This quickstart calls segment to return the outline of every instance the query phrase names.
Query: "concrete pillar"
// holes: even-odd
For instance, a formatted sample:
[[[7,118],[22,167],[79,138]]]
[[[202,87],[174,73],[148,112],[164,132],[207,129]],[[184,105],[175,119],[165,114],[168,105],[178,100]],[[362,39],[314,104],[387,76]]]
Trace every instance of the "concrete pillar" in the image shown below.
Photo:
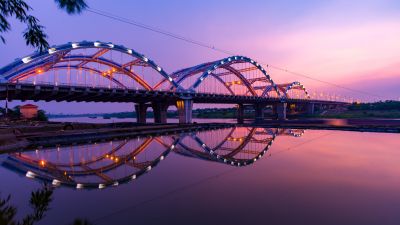
[[[242,104],[238,104],[237,109],[237,122],[240,123],[240,124],[244,122],[244,105]]]
[[[313,103],[307,103],[306,107],[307,113],[307,114],[312,115],[315,113],[315,104]]]
[[[287,119],[286,115],[287,107],[287,103],[278,103],[277,106],[277,116],[278,120],[285,120]]]
[[[146,123],[147,111],[148,105],[144,103],[138,103],[140,104],[135,104],[135,109],[137,121],[137,123]]]
[[[187,124],[192,123],[192,114],[193,104],[193,100],[189,99],[182,99],[177,101],[176,106],[178,110],[179,122],[179,123],[183,124]]]
[[[255,114],[255,121],[258,122],[263,121],[264,119],[264,109],[265,105],[260,104],[256,104],[255,106],[254,104]]]
[[[169,105],[167,103],[161,102],[153,102],[152,105],[154,116],[154,122],[157,123],[167,123],[167,110]]]

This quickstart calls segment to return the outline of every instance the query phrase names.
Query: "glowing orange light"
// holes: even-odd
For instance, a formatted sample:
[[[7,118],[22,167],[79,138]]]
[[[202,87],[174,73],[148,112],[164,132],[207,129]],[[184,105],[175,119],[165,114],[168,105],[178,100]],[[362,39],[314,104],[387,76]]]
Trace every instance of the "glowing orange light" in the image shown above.
[[[40,69],[36,69],[36,73],[39,74],[43,73],[43,70],[39,68]]]
[[[45,162],[44,160],[40,160],[39,165],[40,163],[40,166],[44,167],[46,163]]]
[[[112,72],[116,72],[116,69],[114,68],[112,68]]]

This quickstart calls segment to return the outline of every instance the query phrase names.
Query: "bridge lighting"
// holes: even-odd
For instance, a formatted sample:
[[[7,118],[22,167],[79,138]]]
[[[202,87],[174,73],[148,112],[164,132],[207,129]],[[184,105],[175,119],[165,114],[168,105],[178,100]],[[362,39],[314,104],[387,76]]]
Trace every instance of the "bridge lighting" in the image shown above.
[[[110,43],[108,44],[107,44],[110,48],[114,48],[114,45]]]
[[[39,165],[43,167],[47,164],[46,163],[44,160],[40,160],[39,164],[41,164]]]
[[[35,178],[36,175],[32,172],[31,171],[27,171],[26,176],[26,177],[34,179],[32,178]]]
[[[56,49],[54,48],[49,48],[48,51],[49,54],[52,54],[56,52]]]
[[[136,179],[136,175],[132,175],[131,179],[133,180]]]
[[[28,63],[33,60],[32,59],[32,58],[28,56],[29,57],[22,58],[22,62],[24,63]]]
[[[144,57],[143,56],[143,60],[146,62],[148,62],[148,58]]]
[[[55,186],[59,186],[61,183],[59,180],[55,179],[52,181],[52,185]]]
[[[231,62],[231,58],[228,58],[228,61]]]
[[[174,80],[170,77],[168,77],[168,80],[171,82]]]
[[[72,48],[78,48],[79,46],[79,44],[77,43],[73,43],[71,44]]]
[[[162,69],[158,66],[157,65],[157,69],[160,73]]]
[[[175,145],[172,145],[171,148],[172,151],[175,147]]]
[[[114,68],[112,68],[112,72],[116,72],[117,70]]]
[[[117,181],[113,183],[113,186],[118,186],[119,184],[119,182]]]
[[[83,184],[78,183],[76,186],[76,189],[82,189],[84,187]]]
[[[35,72],[38,74],[44,73],[43,72],[43,70],[39,68],[38,70],[37,68]]]
[[[97,47],[98,47],[102,44],[99,42],[94,42],[94,46]]]
[[[103,184],[99,184],[98,188],[101,189],[105,188],[106,186]]]
[[[132,54],[134,52],[130,49],[129,49],[126,51],[130,54]]]
[[[146,168],[146,171],[150,171],[152,168],[153,167],[149,166]]]
[[[160,161],[164,160],[164,156],[161,156],[160,159]]]

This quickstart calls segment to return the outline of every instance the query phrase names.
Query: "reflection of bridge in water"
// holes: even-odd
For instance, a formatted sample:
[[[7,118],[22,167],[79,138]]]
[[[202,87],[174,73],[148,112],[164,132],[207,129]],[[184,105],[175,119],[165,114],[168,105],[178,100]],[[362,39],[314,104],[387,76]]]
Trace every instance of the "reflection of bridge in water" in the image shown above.
[[[242,56],[233,56],[168,73],[152,60],[137,52],[132,49],[110,43],[83,41],[56,46],[49,49],[45,52],[37,52],[16,61],[0,69],[0,99],[18,100],[82,102],[125,102],[134,103],[138,122],[145,123],[147,109],[152,107],[156,123],[167,123],[167,111],[169,106],[176,106],[179,116],[180,123],[191,123],[193,103],[201,103],[236,104],[238,109],[237,117],[239,121],[243,120],[244,109],[250,107],[255,110],[255,118],[261,121],[264,117],[263,110],[270,105],[279,119],[286,119],[286,110],[297,108],[312,114],[315,108],[334,107],[346,104],[343,100],[338,98],[318,99],[314,96],[310,96],[303,85],[298,82],[289,82],[282,84],[276,84],[264,68],[253,59]]]
[[[75,146],[50,148],[27,152],[17,153],[11,153],[3,163],[3,166],[23,174],[27,177],[37,179],[55,186],[64,186],[82,189],[104,188],[118,185],[129,182],[150,171],[169,155],[171,151],[182,156],[216,162],[238,167],[247,166],[255,162],[265,155],[277,136],[284,135],[299,137],[303,135],[304,130],[294,129],[233,127],[179,135],[152,137],[123,140]]]

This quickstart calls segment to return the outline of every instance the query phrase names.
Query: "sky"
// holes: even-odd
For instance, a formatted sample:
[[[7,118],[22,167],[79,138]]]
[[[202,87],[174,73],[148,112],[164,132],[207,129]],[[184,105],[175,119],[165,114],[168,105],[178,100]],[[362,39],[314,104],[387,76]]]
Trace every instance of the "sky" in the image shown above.
[[[222,0],[218,1],[208,0],[197,1],[171,0],[167,1],[157,0],[138,1],[134,0],[118,0],[114,1],[100,0],[87,0],[88,5],[92,8],[108,12],[208,44],[240,55],[244,55],[263,63],[278,66],[328,82],[365,92],[372,93],[368,95],[343,89],[303,77],[280,71],[269,67],[268,72],[277,84],[292,81],[300,81],[312,92],[334,93],[367,101],[382,99],[400,99],[400,1],[392,0],[315,1],[309,0],[304,1],[288,0],[278,1],[256,0],[243,1],[237,0]],[[52,0],[31,1],[26,1],[33,7],[33,13],[45,27],[51,44],[61,44],[72,41],[91,40],[107,41],[127,46],[150,57],[159,64],[168,72],[210,61],[226,57],[225,54],[191,44],[123,23],[105,18],[87,11],[79,15],[71,16],[60,10]],[[24,29],[23,25],[14,20],[10,20],[13,30],[5,34],[6,44],[0,44],[0,67],[31,53],[34,49],[26,46],[21,34]],[[49,112],[62,113],[127,111],[134,109],[132,104],[117,104],[112,108],[109,104],[71,103],[38,104]]]

